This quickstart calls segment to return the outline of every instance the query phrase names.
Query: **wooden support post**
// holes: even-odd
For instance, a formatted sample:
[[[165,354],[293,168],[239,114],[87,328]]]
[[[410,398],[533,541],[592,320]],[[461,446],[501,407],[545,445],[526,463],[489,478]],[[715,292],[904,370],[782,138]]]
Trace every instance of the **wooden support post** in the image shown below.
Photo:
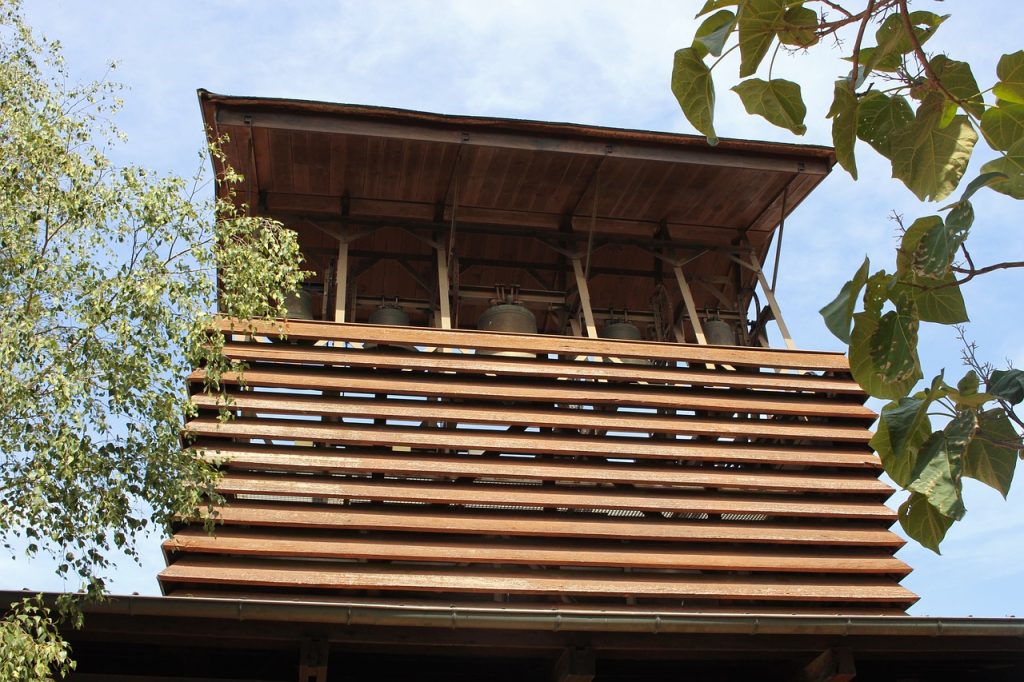
[[[750,262],[756,275],[777,323],[787,348],[796,350],[796,346],[784,321],[776,299],[772,290],[764,275],[756,256],[752,253],[750,256]]]
[[[806,666],[793,678],[794,682],[849,682],[855,679],[856,675],[852,650],[844,647],[827,649]]]
[[[701,323],[697,315],[696,308],[692,294],[684,275],[681,266],[675,264],[673,271],[680,289],[695,336],[699,345],[708,345]]]
[[[346,239],[339,239],[338,252],[335,274],[336,281],[334,322],[346,322],[348,299],[347,283],[348,273],[348,256],[349,244]]]
[[[583,267],[580,258],[574,256],[572,263],[584,318],[588,336],[592,338],[598,338],[595,320],[591,304],[588,287]]]
[[[440,311],[439,320],[438,320],[440,328],[445,329],[451,329],[451,314],[450,305],[449,274],[448,263],[446,249],[443,245],[438,244],[435,249],[437,264],[438,291]]]
[[[302,641],[300,649],[299,674],[299,682],[327,682],[328,661],[329,649],[327,643],[321,640],[307,640]]]
[[[593,650],[588,647],[570,645],[562,653],[556,662],[552,678],[554,682],[590,682],[594,679],[596,666]]]

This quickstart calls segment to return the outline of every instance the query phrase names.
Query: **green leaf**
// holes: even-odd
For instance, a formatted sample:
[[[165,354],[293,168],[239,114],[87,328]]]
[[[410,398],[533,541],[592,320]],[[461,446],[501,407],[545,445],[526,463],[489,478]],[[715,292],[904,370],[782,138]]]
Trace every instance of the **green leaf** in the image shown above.
[[[949,195],[957,186],[966,169],[978,136],[966,116],[955,116],[950,124],[945,127],[939,127],[942,115],[943,101],[941,96],[933,95],[918,109],[914,122],[893,134],[891,153],[893,177],[900,179],[920,200],[939,200]]]
[[[853,179],[857,180],[857,170],[854,149],[857,137],[858,119],[858,99],[850,90],[849,83],[843,79],[835,83],[833,103],[826,117],[832,119],[832,137],[838,163],[849,172]]]
[[[714,10],[729,6],[739,5],[742,0],[707,0],[702,8],[694,17],[698,18]]]
[[[982,482],[1000,492],[1005,498],[1008,494],[1013,478],[1019,449],[1002,444],[1009,442],[1019,442],[1019,437],[1005,412],[1001,409],[996,408],[980,413],[977,433],[969,444],[963,458],[963,475]]]
[[[713,124],[715,97],[714,88],[710,71],[695,49],[691,47],[676,51],[672,76],[672,90],[689,122],[700,132],[706,136],[709,144],[715,145],[718,141]]]
[[[1015,142],[1003,156],[983,165],[981,169],[981,173],[1002,173],[1006,178],[999,178],[990,183],[991,188],[996,191],[1010,196],[1016,199],[1024,199],[1024,138]]]
[[[865,311],[854,315],[854,323],[849,350],[850,367],[854,378],[869,394],[875,397],[894,400],[906,396],[922,376],[919,364],[909,376],[897,381],[886,379],[871,351],[872,341],[879,326],[879,317],[877,313]]]
[[[864,55],[865,50],[860,51],[867,69],[892,70],[898,66],[900,56],[913,51],[914,45],[905,31],[901,15],[897,12],[887,17],[876,32],[876,47]],[[948,16],[941,16],[925,11],[913,11],[908,16],[918,43],[922,45],[929,39]]]
[[[783,18],[787,8],[787,0],[747,0],[740,5],[738,22],[741,59],[739,77],[745,78],[754,74],[770,47],[783,23]]]
[[[923,396],[905,397],[886,405],[880,414],[876,432],[869,444],[879,454],[886,472],[899,486],[906,487],[912,481],[918,453],[922,445],[927,441],[931,430],[927,415],[928,408],[933,400],[927,392]]]
[[[803,122],[806,112],[799,84],[787,80],[775,79],[768,81],[754,78],[744,81],[732,88],[740,97],[748,113],[762,116],[775,126],[787,129],[798,135],[802,135],[807,131]]]
[[[913,277],[911,281],[913,301],[916,307],[920,321],[949,325],[967,323],[969,319],[962,293],[960,287],[955,284],[955,276],[952,272],[943,278],[937,279],[918,277]]]
[[[908,536],[940,555],[939,546],[955,519],[944,516],[929,503],[926,497],[918,493],[912,493],[910,497],[901,505],[898,511],[898,515],[901,526]]]
[[[939,221],[933,224],[921,237],[913,254],[912,272],[922,277],[942,278],[950,273],[953,259],[966,238],[970,225],[973,221],[973,209],[966,212],[964,208],[960,208],[951,221]],[[960,202],[958,206],[970,208],[970,202]]]
[[[735,13],[728,10],[721,10],[705,20],[698,29],[695,34],[693,47],[697,48],[699,44],[704,50],[717,57],[721,55],[725,44],[735,27],[737,22]]]
[[[968,410],[959,413],[941,430],[933,433],[919,451],[912,482],[906,486],[908,490],[924,495],[932,506],[945,516],[958,520],[966,513],[961,494],[962,457],[967,444],[971,439],[977,426],[977,419],[974,411]]]
[[[866,142],[886,158],[892,158],[891,146],[893,134],[914,121],[914,111],[903,96],[890,96],[877,92],[871,92],[859,99],[858,113],[857,134],[860,139]]]
[[[840,340],[847,344],[850,344],[850,331],[854,310],[861,290],[867,282],[869,266],[869,261],[867,256],[862,265],[851,280],[845,283],[836,298],[819,311],[823,318],[828,329]]]
[[[1024,50],[1001,56],[997,66],[997,75],[1000,80],[993,88],[993,92],[998,99],[1017,104],[1024,104]]]
[[[997,105],[989,108],[982,114],[980,124],[981,130],[985,138],[992,147],[997,150],[1006,151],[1016,142],[1024,138],[1024,105],[1000,100]]]
[[[812,9],[801,6],[795,6],[787,10],[783,17],[783,25],[778,32],[780,42],[784,44],[802,48],[809,48],[819,41],[816,31],[819,24],[818,14]]]
[[[965,112],[977,117],[981,117],[985,110],[984,100],[969,64],[965,62],[950,59],[944,55],[940,54],[932,58],[930,62],[931,68],[947,91],[962,102]],[[955,112],[956,105],[952,106]]]
[[[897,305],[895,310],[890,310],[881,316],[875,333],[871,336],[869,349],[874,365],[874,371],[883,381],[891,383],[901,383],[913,378],[915,382],[920,378],[920,367],[917,354],[917,343],[919,322],[912,302],[903,299]]]
[[[977,408],[994,399],[994,396],[987,393],[979,392],[980,380],[977,373],[973,370],[969,370],[962,379],[958,382],[957,389],[949,391],[948,396],[955,401],[958,409]]]
[[[965,201],[980,189],[984,187],[988,187],[995,183],[999,182],[1007,177],[1004,173],[994,172],[981,174],[969,183],[961,198],[961,202]]]
[[[980,385],[980,379],[977,373],[973,370],[969,370],[957,384],[957,389],[961,395],[969,395],[976,394]]]
[[[992,372],[987,383],[987,392],[1013,405],[1024,402],[1024,371],[1017,369],[997,370]]]

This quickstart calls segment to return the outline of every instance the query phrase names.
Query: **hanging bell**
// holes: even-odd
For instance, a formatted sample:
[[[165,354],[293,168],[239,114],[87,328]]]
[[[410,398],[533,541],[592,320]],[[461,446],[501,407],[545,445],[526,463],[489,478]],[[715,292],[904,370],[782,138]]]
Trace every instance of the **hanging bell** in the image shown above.
[[[293,296],[289,297],[285,300],[286,317],[289,319],[300,320],[310,320],[314,319],[313,312],[313,299],[312,292],[304,287],[300,287]]]
[[[718,345],[733,346],[737,345],[735,328],[730,324],[716,316],[705,321],[704,326],[704,331],[708,344],[713,345]]]
[[[477,326],[479,330],[484,331],[501,332],[523,334],[536,334],[538,330],[535,315],[528,309],[516,302],[494,303],[480,315]],[[511,357],[536,357],[536,354],[514,351],[494,351],[480,350],[478,354]]]
[[[408,314],[399,306],[392,304],[381,304],[369,316],[368,320],[369,324],[396,326],[408,326],[410,322]]]
[[[598,335],[602,338],[617,340],[632,341],[638,341],[643,340],[643,334],[639,327],[627,319],[610,319],[600,331]],[[621,364],[633,364],[637,365],[650,364],[650,361],[642,358],[621,358]]]

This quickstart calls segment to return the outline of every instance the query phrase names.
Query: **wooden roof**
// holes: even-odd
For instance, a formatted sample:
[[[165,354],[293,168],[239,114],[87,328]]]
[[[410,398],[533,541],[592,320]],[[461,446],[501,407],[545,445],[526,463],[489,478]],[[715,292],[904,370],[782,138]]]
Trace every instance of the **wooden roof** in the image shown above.
[[[265,98],[223,96],[199,90],[203,118],[211,137],[228,134],[227,158],[246,177],[237,197],[262,213],[281,219],[299,232],[311,267],[319,274],[329,267],[340,232],[362,235],[351,245],[355,284],[361,296],[424,299],[433,261],[429,240],[447,239],[460,264],[459,286],[489,289],[496,284],[518,284],[525,289],[565,291],[565,250],[587,251],[592,301],[596,310],[649,311],[651,294],[662,276],[660,253],[687,262],[687,275],[694,281],[698,307],[722,308],[722,300],[708,291],[715,288],[744,308],[754,284],[754,274],[737,266],[722,249],[749,248],[762,260],[776,226],[821,182],[834,163],[834,151],[824,147],[730,140],[711,148],[702,137],[557,123],[445,115],[376,107]],[[468,303],[459,326],[472,327],[484,303]],[[542,317],[541,332],[562,333]]]

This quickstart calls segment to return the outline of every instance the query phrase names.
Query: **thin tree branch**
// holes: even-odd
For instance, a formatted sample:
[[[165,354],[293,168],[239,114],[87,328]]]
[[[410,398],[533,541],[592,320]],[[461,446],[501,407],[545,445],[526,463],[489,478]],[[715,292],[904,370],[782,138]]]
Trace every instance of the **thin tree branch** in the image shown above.
[[[950,100],[955,103],[966,113],[973,118],[968,109],[966,102],[949,91],[932,68],[919,40],[910,19],[910,15],[906,0],[898,0],[900,15],[905,32],[913,48],[914,53],[918,60],[928,80]]]
[[[868,4],[864,12],[858,31],[853,48],[852,59],[852,67],[850,81],[850,92],[856,97],[856,90],[860,65],[860,52],[863,39],[866,28],[872,16],[875,4],[875,0],[869,0]]]

